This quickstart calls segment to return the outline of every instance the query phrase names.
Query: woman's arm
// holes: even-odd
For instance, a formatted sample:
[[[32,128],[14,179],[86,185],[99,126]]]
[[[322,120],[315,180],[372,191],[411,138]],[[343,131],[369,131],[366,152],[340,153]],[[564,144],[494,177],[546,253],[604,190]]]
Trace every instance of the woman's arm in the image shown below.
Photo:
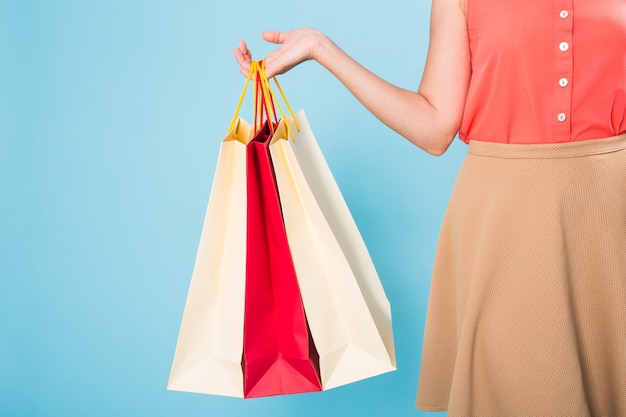
[[[417,92],[399,88],[387,82],[366,69],[348,55],[323,34],[311,28],[305,28],[287,32],[264,32],[263,39],[282,45],[265,58],[266,73],[269,77],[285,72],[305,60],[314,59],[336,76],[363,105],[384,123],[416,145],[435,156],[444,153],[459,130],[471,73],[468,35],[463,5],[457,0],[433,0],[431,19],[431,33],[427,59],[423,77]],[[243,73],[247,75],[251,58],[245,42],[241,42],[235,54]]]

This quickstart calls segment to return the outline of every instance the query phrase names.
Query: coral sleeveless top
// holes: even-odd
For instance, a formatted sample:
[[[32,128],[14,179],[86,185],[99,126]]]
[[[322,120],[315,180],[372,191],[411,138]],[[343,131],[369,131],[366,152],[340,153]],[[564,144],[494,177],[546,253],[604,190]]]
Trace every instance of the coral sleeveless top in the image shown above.
[[[558,143],[614,136],[626,131],[626,0],[466,0],[467,22],[470,42],[472,74],[459,137],[466,142],[473,140],[510,143]]]

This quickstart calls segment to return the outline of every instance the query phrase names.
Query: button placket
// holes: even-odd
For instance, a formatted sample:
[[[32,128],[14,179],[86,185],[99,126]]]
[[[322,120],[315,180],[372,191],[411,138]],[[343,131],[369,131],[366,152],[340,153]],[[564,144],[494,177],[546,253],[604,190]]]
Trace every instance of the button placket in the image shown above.
[[[573,46],[573,0],[559,0],[555,2],[554,16],[555,20],[555,63],[553,107],[554,127],[554,140],[558,142],[570,141],[571,125],[571,100],[573,64],[572,52]]]

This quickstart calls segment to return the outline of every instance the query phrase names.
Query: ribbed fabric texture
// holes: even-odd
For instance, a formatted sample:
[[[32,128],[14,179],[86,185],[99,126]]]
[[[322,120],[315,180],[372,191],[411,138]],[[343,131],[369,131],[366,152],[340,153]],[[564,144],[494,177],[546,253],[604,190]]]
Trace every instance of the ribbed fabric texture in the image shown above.
[[[626,135],[606,139],[547,145],[511,145],[472,141],[461,169],[443,222],[434,268],[427,318],[417,401],[417,408],[433,411],[448,409],[448,417],[615,417],[626,416]]]

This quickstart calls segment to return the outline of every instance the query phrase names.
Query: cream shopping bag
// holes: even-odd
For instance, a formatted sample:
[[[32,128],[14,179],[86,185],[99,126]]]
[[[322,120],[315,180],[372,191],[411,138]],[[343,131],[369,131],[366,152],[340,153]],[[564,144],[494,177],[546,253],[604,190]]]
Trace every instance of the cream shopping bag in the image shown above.
[[[245,284],[246,268],[246,146],[253,134],[253,128],[241,119],[237,119],[233,128],[221,144],[215,173],[183,317],[167,389],[173,390],[239,397],[243,397],[243,374],[242,365]]]
[[[324,390],[357,381],[396,369],[390,306],[364,242],[310,128],[304,112],[300,111],[290,129],[295,141],[290,140],[284,115],[270,146],[271,154],[279,190],[285,225],[305,309],[314,342],[319,354],[322,385]]]

